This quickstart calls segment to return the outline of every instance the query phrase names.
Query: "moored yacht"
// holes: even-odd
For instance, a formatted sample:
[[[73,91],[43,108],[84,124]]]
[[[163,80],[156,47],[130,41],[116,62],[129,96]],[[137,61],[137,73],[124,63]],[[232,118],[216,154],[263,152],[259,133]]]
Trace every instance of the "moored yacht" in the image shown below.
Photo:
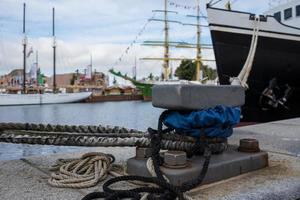
[[[25,17],[26,5],[24,2],[23,11],[23,32],[24,36],[23,43],[23,93],[18,94],[14,94],[0,93],[0,106],[17,105],[25,105],[46,104],[69,103],[74,102],[78,102],[88,98],[93,93],[89,92],[69,93],[61,93],[57,91],[56,84],[56,48],[55,27],[55,11],[53,7],[53,25],[52,29],[53,37],[53,69],[54,73],[53,75],[54,79],[53,84],[53,93],[44,93],[28,94],[28,89],[26,83],[26,60],[27,54],[26,50],[27,44],[27,40],[25,24]]]

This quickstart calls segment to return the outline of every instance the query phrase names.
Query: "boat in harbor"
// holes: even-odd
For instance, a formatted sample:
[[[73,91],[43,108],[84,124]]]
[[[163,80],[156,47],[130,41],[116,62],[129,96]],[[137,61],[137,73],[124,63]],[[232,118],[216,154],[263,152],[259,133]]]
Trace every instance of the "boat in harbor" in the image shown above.
[[[113,69],[110,69],[109,72],[114,75],[118,77],[123,78],[125,80],[130,81],[134,86],[140,90],[144,101],[151,101],[152,99],[152,88],[155,83],[154,81],[150,82],[146,82],[138,81],[133,78],[123,74],[121,72],[117,72]]]
[[[208,20],[213,44],[220,84],[230,84],[230,79],[238,75],[246,62],[255,28],[257,26],[258,30],[258,40],[255,52],[252,69],[247,83],[248,87],[246,94],[246,102],[242,112],[243,116],[243,121],[260,122],[264,122],[292,118],[300,116],[300,39],[300,0],[292,0],[278,5],[261,15],[259,15],[259,21],[255,20],[257,15],[251,13],[228,9],[220,9],[208,4],[207,9]]]
[[[23,105],[50,104],[69,103],[82,101],[88,98],[91,94],[90,92],[82,92],[78,93],[58,93],[32,94],[0,94],[0,105],[2,106],[19,105]]]
[[[26,83],[26,69],[27,47],[27,40],[25,23],[26,5],[24,2],[23,11],[23,32],[24,36],[23,43],[23,81],[22,79],[23,85],[23,89],[22,93],[16,94],[0,93],[0,106],[19,105],[53,104],[64,103],[69,103],[82,101],[90,97],[92,93],[90,92],[66,93],[59,92],[57,88],[56,81],[56,49],[55,26],[55,10],[53,7],[53,21],[52,25],[53,47],[53,86],[52,93],[45,93],[47,88],[40,89],[39,91],[33,94],[29,94],[28,91],[29,89]]]

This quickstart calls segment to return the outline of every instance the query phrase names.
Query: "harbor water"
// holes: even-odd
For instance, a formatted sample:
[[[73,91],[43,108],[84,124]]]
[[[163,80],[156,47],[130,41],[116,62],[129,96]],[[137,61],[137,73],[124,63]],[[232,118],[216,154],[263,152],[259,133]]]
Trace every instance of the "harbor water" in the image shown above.
[[[9,122],[54,124],[77,125],[104,125],[119,126],[136,129],[144,131],[149,127],[156,127],[158,117],[162,110],[157,108],[153,108],[151,102],[131,101],[126,102],[115,102],[95,103],[89,104],[85,103],[67,104],[42,105],[22,106],[14,106],[0,107],[0,122]],[[48,146],[36,145],[10,144],[0,143],[0,160],[5,160],[18,159],[26,156],[45,155],[55,153],[63,153],[68,152],[81,151],[88,148],[80,147],[68,147]]]

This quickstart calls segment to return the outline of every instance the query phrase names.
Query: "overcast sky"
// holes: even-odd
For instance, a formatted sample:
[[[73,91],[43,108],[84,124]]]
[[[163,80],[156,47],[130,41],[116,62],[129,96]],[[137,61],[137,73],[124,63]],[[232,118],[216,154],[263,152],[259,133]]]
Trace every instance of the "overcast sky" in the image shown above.
[[[163,53],[163,49],[159,47],[148,47],[139,45],[146,40],[163,40],[163,23],[151,21],[147,26],[142,35],[138,37],[137,43],[131,47],[127,53],[124,53],[126,49],[138,34],[138,33],[153,14],[152,10],[159,9],[163,9],[164,4],[162,0],[26,0],[27,8],[27,31],[29,47],[39,51],[39,63],[43,73],[52,76],[51,18],[52,7],[56,8],[57,61],[58,73],[73,72],[78,68],[81,72],[90,62],[90,55],[92,55],[94,68],[105,73],[112,67],[125,73],[132,74],[132,68],[134,64],[135,56],[137,59],[137,67],[138,77],[146,76],[151,72],[156,75],[161,74],[161,61],[144,61],[139,59],[145,57],[162,57]],[[6,73],[15,68],[22,68],[22,12],[23,0],[0,0],[0,74]],[[170,36],[172,41],[182,41],[195,43],[196,39],[196,34],[195,27],[184,26],[175,24],[171,24]],[[238,0],[233,5],[233,9],[262,13],[268,9],[268,0]],[[194,19],[185,17],[189,14],[195,14],[195,10],[191,9],[186,9],[169,5],[170,10],[178,11],[178,14],[170,14],[169,18],[173,20],[177,20],[189,23],[194,23]],[[187,50],[171,49],[171,57],[195,57],[195,50]],[[172,0],[172,2],[183,5],[191,6],[195,6],[195,0]],[[205,28],[202,32],[202,43],[211,43],[209,33]],[[203,57],[209,59],[213,58],[213,52],[209,50],[203,52]],[[202,12],[205,14],[205,5],[207,1],[201,1]],[[28,60],[29,65],[34,61],[35,57],[32,55]],[[173,62],[171,65],[175,69],[179,63]],[[119,56],[124,55],[121,61],[117,63]],[[162,14],[157,14],[155,18],[162,18]],[[223,8],[224,2],[217,5]],[[213,67],[215,63],[207,63]]]

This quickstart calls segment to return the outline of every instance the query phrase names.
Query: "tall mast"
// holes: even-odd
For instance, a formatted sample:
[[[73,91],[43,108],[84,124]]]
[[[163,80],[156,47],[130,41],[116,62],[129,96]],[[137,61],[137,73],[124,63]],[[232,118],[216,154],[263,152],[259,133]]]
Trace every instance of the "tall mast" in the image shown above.
[[[53,44],[53,92],[56,93],[57,86],[56,83],[56,45],[55,28],[55,8],[53,8],[52,17],[52,28]]]
[[[134,78],[136,81],[137,77],[137,58],[135,55],[135,59],[134,72]]]
[[[23,42],[23,92],[25,95],[26,91],[26,56],[27,52],[26,54],[27,40],[26,31],[25,22],[26,12],[25,14],[26,10],[26,5],[24,2],[23,7],[23,33],[24,37]]]
[[[134,65],[132,71],[133,75],[133,79],[136,80],[137,72],[137,59],[135,55]]]
[[[36,66],[38,69],[38,51],[36,51]]]
[[[195,73],[196,75],[196,79],[197,81],[201,80],[201,60],[202,62],[201,53],[201,23],[200,18],[202,17],[200,11],[200,0],[196,0],[197,8],[197,15],[187,15],[187,17],[192,17],[197,19],[197,23],[195,24],[183,24],[186,25],[196,26],[197,30],[197,36],[196,53],[196,60],[195,58],[196,64],[196,69]]]
[[[90,70],[91,76],[91,80],[93,77],[92,78],[93,74],[93,62],[92,53],[90,56],[90,66],[91,64],[90,68],[91,66]]]
[[[150,46],[157,46],[164,47],[164,57],[162,58],[153,58],[149,57],[147,58],[140,58],[143,60],[159,60],[163,61],[163,71],[162,69],[163,76],[163,80],[168,80],[169,78],[169,72],[170,68],[169,64],[170,60],[182,60],[182,58],[170,58],[169,49],[170,47],[174,47],[179,48],[181,42],[170,42],[169,39],[169,23],[173,23],[182,24],[181,22],[173,20],[169,20],[168,17],[168,13],[172,13],[177,14],[179,13],[175,11],[169,11],[168,8],[168,0],[164,0],[164,9],[162,10],[153,10],[153,12],[159,12],[164,14],[164,18],[163,19],[159,19],[151,18],[150,21],[156,21],[163,22],[164,24],[164,41],[144,41],[143,45]]]
[[[36,66],[35,70],[36,68],[35,74],[36,72],[36,81],[37,79],[36,84],[38,87],[39,83],[38,85],[39,73],[39,69],[38,56],[38,51],[36,51],[36,63],[34,64],[36,64],[35,68]]]
[[[164,45],[165,49],[164,58],[164,66],[163,64],[164,70],[164,80],[168,80],[169,78],[168,74],[169,66],[169,33],[168,16],[168,2],[169,1],[165,0],[164,18],[165,26],[165,41]]]
[[[203,77],[199,77],[201,76],[201,46],[200,41],[201,37],[200,39],[201,34],[200,19],[200,4],[199,0],[196,1],[197,5],[197,47],[196,64],[197,64],[196,67],[196,79],[197,81],[201,79]]]

